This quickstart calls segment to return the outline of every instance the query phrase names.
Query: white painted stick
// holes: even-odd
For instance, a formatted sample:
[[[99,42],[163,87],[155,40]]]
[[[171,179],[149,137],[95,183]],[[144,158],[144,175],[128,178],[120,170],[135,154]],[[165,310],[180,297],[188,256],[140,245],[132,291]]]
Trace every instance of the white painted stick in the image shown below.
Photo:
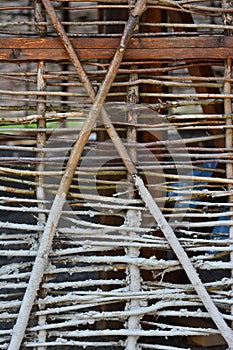
[[[223,317],[209,295],[185,251],[181,245],[173,230],[168,223],[157,205],[152,197],[150,193],[145,186],[142,180],[138,175],[134,174],[133,177],[135,185],[140,193],[141,197],[145,203],[153,217],[160,227],[163,233],[182,265],[192,284],[208,312],[211,317],[229,346],[229,350],[233,350],[233,330],[228,326]]]
[[[16,323],[13,329],[12,334],[11,341],[8,350],[19,350],[27,325],[31,311],[32,305],[34,301],[41,282],[41,276],[43,275],[48,258],[48,256],[52,243],[54,232],[54,228],[56,228],[60,218],[60,214],[64,205],[66,199],[66,195],[65,194],[61,195],[56,196],[43,234],[37,255],[35,261],[33,270],[33,274],[31,274],[30,281],[25,292],[24,296],[17,319]]]

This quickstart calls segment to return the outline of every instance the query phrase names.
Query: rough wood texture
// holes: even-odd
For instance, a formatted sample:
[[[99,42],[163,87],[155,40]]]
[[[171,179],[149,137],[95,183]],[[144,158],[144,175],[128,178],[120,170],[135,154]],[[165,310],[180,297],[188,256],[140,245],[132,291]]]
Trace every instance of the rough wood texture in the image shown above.
[[[227,57],[233,57],[232,49],[233,43],[233,38],[219,37],[207,37],[203,38],[195,37],[185,38],[187,37],[175,38],[155,38],[132,38],[126,51],[125,55],[125,59],[140,60],[151,59],[155,60],[164,59],[219,59]],[[59,39],[47,38],[35,38],[31,39],[25,38],[16,38],[0,39],[0,60],[20,61],[21,60],[65,60],[69,58],[67,53]],[[80,59],[84,60],[95,59],[112,59],[115,47],[119,44],[119,39],[109,38],[79,38],[70,40],[78,54]]]
[[[113,350],[202,350],[206,347],[215,345],[221,350],[232,348],[232,264],[232,232],[233,223],[232,200],[232,61],[232,0],[206,2],[194,1],[149,1],[148,9],[137,24],[125,56],[113,82],[111,61],[130,11],[134,9],[134,1],[104,0],[100,3],[76,1],[51,1],[64,28],[63,39],[65,45],[71,44],[66,52],[40,0],[31,1],[25,6],[25,1],[2,0],[0,10],[0,276],[0,349],[8,349],[13,328],[18,316],[23,321],[14,336],[18,343],[26,329],[21,348],[44,350],[98,349]],[[67,162],[75,141],[92,109],[91,127],[98,111],[94,96],[98,90],[103,92],[100,104],[106,98],[105,108],[112,121],[98,119],[82,153],[82,141],[78,152],[81,156],[77,166]],[[137,172],[146,184],[145,198],[149,199],[148,190],[160,208],[150,214],[132,181],[131,172]],[[73,178],[64,207],[59,199],[53,211],[51,206],[63,173]],[[44,246],[41,237],[45,224],[49,228],[51,215],[58,221],[58,210],[62,214],[55,231],[51,224],[51,235]],[[173,244],[169,244],[157,222],[159,216],[162,221],[165,236],[172,228]],[[42,275],[38,295],[27,298],[26,290],[34,290]],[[82,61],[85,78],[78,69],[76,52]],[[42,256],[36,260],[39,274],[32,273],[38,251]],[[106,91],[104,80],[105,75],[111,76]],[[133,166],[126,156],[125,147],[132,158]],[[184,256],[182,265],[176,256],[178,246],[178,256]],[[18,311],[32,306],[31,312]],[[228,340],[229,346],[225,344],[220,333]],[[74,174],[66,172],[67,163]],[[153,206],[152,198],[148,205]]]

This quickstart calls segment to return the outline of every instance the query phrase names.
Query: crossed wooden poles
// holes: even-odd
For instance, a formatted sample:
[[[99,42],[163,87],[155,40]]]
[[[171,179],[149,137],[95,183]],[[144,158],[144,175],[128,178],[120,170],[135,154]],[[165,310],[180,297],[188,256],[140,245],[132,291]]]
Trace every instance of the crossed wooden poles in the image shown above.
[[[59,221],[74,174],[86,143],[98,116],[101,115],[105,127],[111,139],[123,161],[143,201],[148,208],[183,267],[193,286],[220,332],[228,344],[230,350],[233,350],[233,330],[228,326],[223,317],[209,295],[173,230],[168,223],[137,172],[137,170],[130,158],[127,151],[115,129],[107,113],[103,107],[105,100],[113,82],[123,58],[125,50],[137,24],[139,18],[146,8],[146,0],[138,0],[135,6],[131,11],[120,41],[103,82],[96,94],[94,89],[62,25],[57,16],[53,6],[49,0],[41,0],[74,66],[81,81],[93,103],[89,113],[74,145],[64,173],[50,211],[47,222],[42,235],[38,251],[27,287],[25,292],[15,325],[12,332],[12,335],[8,350],[19,350],[25,333],[33,304],[46,267],[55,231]]]

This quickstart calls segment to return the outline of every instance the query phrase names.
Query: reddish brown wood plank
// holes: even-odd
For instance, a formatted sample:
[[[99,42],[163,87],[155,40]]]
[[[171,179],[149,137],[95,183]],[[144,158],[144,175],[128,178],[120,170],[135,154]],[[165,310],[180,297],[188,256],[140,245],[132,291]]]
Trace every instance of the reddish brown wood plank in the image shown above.
[[[218,37],[206,37],[200,38],[196,37],[188,38],[133,38],[130,43],[125,55],[126,59],[187,59],[200,58],[213,59],[218,58],[233,57],[233,37]],[[29,60],[61,60],[68,59],[67,54],[60,40],[55,38],[34,38],[30,39],[26,38],[4,38],[0,40],[0,60],[14,61]],[[115,38],[79,38],[72,40],[73,45],[81,59],[111,59],[120,39]]]
[[[218,48],[222,47],[227,48],[231,48],[233,44],[233,37],[219,36],[207,36],[205,37],[191,37],[157,38],[153,37],[139,38],[133,38],[131,39],[128,47],[137,49],[150,48],[158,49],[163,48]],[[62,44],[59,38],[0,38],[0,48],[27,48],[36,49],[61,48]],[[94,38],[82,38],[70,39],[75,48],[115,48],[118,44],[120,40],[119,38],[110,38],[106,37]]]
[[[227,57],[233,57],[233,51],[229,48],[219,48],[216,53],[213,49],[205,49],[197,48],[193,49],[189,48],[185,49],[148,49],[147,50],[143,49],[128,49],[125,55],[125,59],[140,60],[150,59],[154,60],[163,59],[193,59],[197,58],[202,59],[214,59],[218,58],[221,59]],[[0,49],[0,61],[15,61],[40,60],[47,60],[56,61],[69,59],[65,51],[59,48],[55,49]],[[81,60],[102,59],[111,59],[114,53],[114,49],[80,49],[76,51]]]

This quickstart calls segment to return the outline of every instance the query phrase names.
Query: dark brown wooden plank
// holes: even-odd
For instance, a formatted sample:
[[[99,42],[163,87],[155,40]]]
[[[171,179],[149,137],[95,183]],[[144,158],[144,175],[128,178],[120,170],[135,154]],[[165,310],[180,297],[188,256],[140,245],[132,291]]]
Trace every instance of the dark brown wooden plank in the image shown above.
[[[156,49],[165,48],[216,48],[220,47],[231,48],[233,45],[233,37],[219,36],[210,36],[206,37],[191,37],[157,38],[153,37],[141,38],[132,38],[129,44],[129,48],[139,49],[152,48]],[[62,44],[59,38],[0,38],[0,49],[7,48],[23,48],[38,49],[61,48]],[[106,37],[94,38],[82,38],[70,39],[75,48],[116,48],[120,40],[119,38],[110,38]]]
[[[125,59],[140,60],[144,60],[149,59],[153,60],[164,59],[217,59],[217,58],[222,59],[226,57],[233,57],[233,50],[229,48],[219,48],[216,53],[213,49],[204,49],[200,48],[190,49],[191,48],[183,49],[178,49],[174,49],[138,49],[134,50],[132,49],[128,49],[125,55]],[[0,49],[0,61],[15,61],[40,60],[47,60],[56,61],[69,59],[65,49],[52,49]],[[77,51],[78,55],[81,60],[102,59],[111,59],[114,54],[114,49],[79,49]]]
[[[138,60],[149,59],[187,59],[200,58],[213,59],[218,58],[233,57],[233,37],[205,37],[201,38],[194,37],[190,38],[133,38],[130,43],[125,55],[125,59],[134,59]],[[31,39],[19,38],[1,39],[0,40],[0,60],[16,61],[27,60],[61,60],[68,59],[67,54],[60,40],[52,38],[35,38]],[[72,40],[73,45],[81,59],[111,59],[118,44],[119,40],[115,38],[79,38]]]

